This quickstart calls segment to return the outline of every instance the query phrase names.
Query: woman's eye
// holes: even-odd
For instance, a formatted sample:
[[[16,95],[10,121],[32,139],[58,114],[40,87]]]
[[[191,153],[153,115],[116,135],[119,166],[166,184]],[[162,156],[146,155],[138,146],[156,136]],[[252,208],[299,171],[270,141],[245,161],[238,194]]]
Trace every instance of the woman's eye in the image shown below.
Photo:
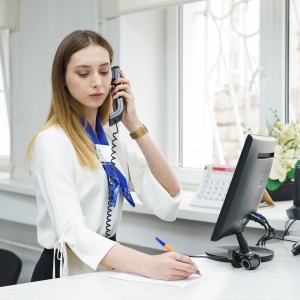
[[[106,75],[110,72],[106,71],[100,71],[100,74],[102,75]]]
[[[81,77],[87,77],[88,75],[88,73],[79,73],[78,75]]]

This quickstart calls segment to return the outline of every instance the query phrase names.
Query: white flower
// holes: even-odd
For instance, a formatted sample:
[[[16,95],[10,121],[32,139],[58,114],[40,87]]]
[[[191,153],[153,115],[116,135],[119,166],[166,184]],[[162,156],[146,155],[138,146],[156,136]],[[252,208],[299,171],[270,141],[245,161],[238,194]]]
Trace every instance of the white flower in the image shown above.
[[[272,166],[269,178],[275,181],[283,182],[288,181],[293,179],[293,173],[287,174],[296,167],[294,166],[300,163],[300,122],[293,122],[289,124],[285,124],[281,122],[279,118],[276,110],[273,111],[275,119],[275,121],[272,125],[267,119],[266,128],[259,130],[258,135],[269,136],[276,138],[277,144],[275,148],[275,152]],[[247,128],[244,132],[250,132],[251,134],[251,129]]]
[[[286,175],[290,170],[294,168],[299,158],[295,158],[295,151],[294,149],[290,149],[285,145],[276,145],[275,147],[275,151],[274,158],[271,170],[269,177],[274,180],[278,180],[282,182],[286,179]]]

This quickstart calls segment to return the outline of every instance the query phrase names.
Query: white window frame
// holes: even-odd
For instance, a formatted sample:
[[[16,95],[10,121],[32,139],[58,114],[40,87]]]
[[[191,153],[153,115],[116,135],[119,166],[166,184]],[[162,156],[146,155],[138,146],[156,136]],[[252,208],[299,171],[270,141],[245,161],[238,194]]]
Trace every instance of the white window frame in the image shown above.
[[[101,30],[104,35],[114,37],[113,46],[117,50],[116,61],[118,61],[118,47],[121,38],[118,17],[127,14],[145,11],[151,9],[166,8],[166,53],[165,57],[166,65],[166,95],[167,107],[165,128],[166,132],[165,151],[167,158],[170,162],[178,162],[180,157],[180,90],[179,80],[180,76],[179,64],[180,50],[178,46],[180,31],[178,5],[186,3],[193,2],[193,0],[161,1],[129,1],[124,0],[123,2],[115,1],[110,2],[106,1],[102,1],[102,17]],[[272,119],[271,107],[277,109],[278,113],[282,120],[286,120],[286,108],[285,103],[287,94],[285,54],[286,48],[286,22],[286,1],[278,0],[261,0],[260,27],[261,44],[260,49],[260,62],[261,66],[260,83],[260,127],[264,127],[267,119]],[[201,172],[197,169],[183,168],[176,166],[175,171],[183,187],[189,189],[195,189],[201,181]]]
[[[4,92],[7,110],[9,124],[8,125],[10,129],[11,127],[11,116],[10,97],[9,68],[9,41],[4,42],[4,38],[6,38],[7,34],[9,37],[9,30],[10,29],[5,29],[8,33],[3,31],[0,31],[0,56],[2,68],[0,72],[2,72],[4,84]],[[6,156],[0,155],[0,171],[9,173],[12,169],[11,160],[11,152],[10,154]],[[11,129],[10,132],[11,134]],[[11,136],[10,139],[11,141]]]
[[[266,119],[270,119],[273,117],[270,108],[276,108],[282,120],[286,120],[286,100],[288,87],[285,75],[287,71],[286,60],[286,5],[285,1],[277,0],[262,0],[260,10],[260,35],[261,39],[260,48],[260,64],[261,68],[260,85],[260,128],[265,127]],[[180,133],[180,103],[178,100],[174,106],[174,99],[180,99],[180,87],[177,74],[177,70],[180,68],[179,63],[180,54],[177,45],[180,34],[179,16],[178,7],[173,7],[168,9],[167,21],[168,26],[167,45],[167,68],[168,72],[167,85],[168,90],[167,95],[168,107],[172,108],[168,122],[167,131],[173,134],[167,134],[167,156],[170,161],[179,161]],[[196,189],[202,179],[199,169],[185,168],[178,166],[175,171],[183,187],[189,189]],[[179,86],[177,90],[174,86]]]

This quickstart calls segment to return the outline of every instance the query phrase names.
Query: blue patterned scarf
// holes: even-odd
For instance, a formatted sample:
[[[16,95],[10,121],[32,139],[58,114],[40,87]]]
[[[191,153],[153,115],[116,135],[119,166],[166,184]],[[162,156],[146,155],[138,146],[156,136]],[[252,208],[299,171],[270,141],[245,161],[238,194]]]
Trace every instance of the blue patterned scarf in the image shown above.
[[[111,184],[112,186],[112,191],[110,201],[110,205],[115,207],[117,200],[118,195],[121,190],[124,197],[131,205],[131,206],[136,207],[127,184],[127,181],[123,174],[110,162],[104,162],[102,164],[107,176],[108,186]],[[103,145],[109,145],[109,144],[102,126],[101,121],[99,117],[97,117],[96,122],[96,128],[97,136],[95,133],[89,123],[87,123],[86,133],[89,137],[96,147],[96,144]]]

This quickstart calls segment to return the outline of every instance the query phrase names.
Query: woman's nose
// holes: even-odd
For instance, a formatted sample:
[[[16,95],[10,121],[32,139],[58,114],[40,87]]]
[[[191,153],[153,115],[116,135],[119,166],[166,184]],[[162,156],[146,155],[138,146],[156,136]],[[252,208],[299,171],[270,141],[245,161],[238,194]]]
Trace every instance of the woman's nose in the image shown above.
[[[94,87],[101,86],[102,82],[101,77],[99,74],[95,74],[93,78],[92,85]]]

